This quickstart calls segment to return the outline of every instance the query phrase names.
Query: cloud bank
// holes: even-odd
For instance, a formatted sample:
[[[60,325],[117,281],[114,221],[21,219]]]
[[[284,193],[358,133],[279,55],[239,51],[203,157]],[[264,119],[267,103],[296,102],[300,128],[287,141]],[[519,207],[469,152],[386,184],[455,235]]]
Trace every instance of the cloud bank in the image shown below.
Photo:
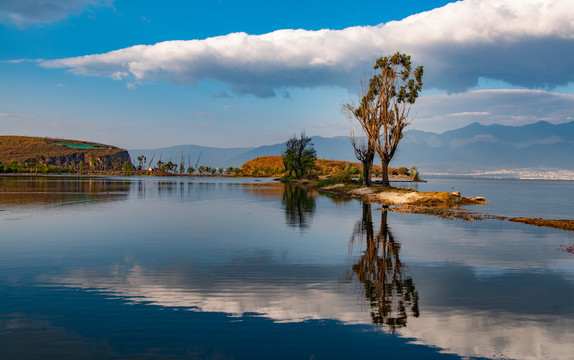
[[[107,6],[112,4],[113,0],[2,0],[0,3],[0,23],[13,23],[20,27],[24,27],[34,23],[51,23],[65,18],[71,14],[76,14],[82,12],[86,7],[91,6],[103,5]]]
[[[76,75],[103,76],[131,83],[145,81],[168,81],[173,83],[194,85],[203,80],[227,83],[235,94],[251,94],[262,97],[275,95],[276,90],[289,87],[341,86],[356,89],[360,78],[370,71],[377,57],[398,51],[411,54],[415,63],[425,65],[425,88],[437,88],[451,93],[465,91],[477,85],[480,78],[498,79],[517,86],[549,89],[574,82],[574,74],[570,62],[574,55],[574,3],[570,0],[464,0],[427,12],[414,15],[402,20],[374,26],[353,27],[340,30],[281,30],[261,35],[238,33],[199,40],[161,42],[154,45],[140,45],[101,54],[45,61],[40,64],[45,68],[67,68]]]
[[[499,90],[481,90],[455,94],[445,94],[425,96],[417,100],[417,104],[412,113],[415,117],[413,124],[416,129],[437,132],[441,132],[455,128],[463,127],[473,122],[478,122],[484,125],[497,124],[516,126],[543,120],[555,124],[567,122],[574,120],[574,94],[560,94],[537,90],[497,89]]]

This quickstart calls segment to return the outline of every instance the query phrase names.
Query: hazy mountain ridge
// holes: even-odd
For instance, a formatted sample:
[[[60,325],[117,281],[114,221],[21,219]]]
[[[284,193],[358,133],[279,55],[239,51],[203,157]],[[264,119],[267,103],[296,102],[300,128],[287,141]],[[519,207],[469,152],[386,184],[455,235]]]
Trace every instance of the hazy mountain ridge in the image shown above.
[[[405,137],[399,148],[395,161],[416,164],[424,171],[437,172],[458,173],[476,170],[485,171],[504,169],[532,168],[539,169],[561,169],[574,170],[574,162],[570,159],[574,149],[574,122],[556,125],[541,121],[536,123],[522,126],[484,125],[474,123],[462,128],[445,132],[441,134],[413,130],[405,132]]]
[[[390,166],[396,167],[416,165],[424,173],[435,172],[457,174],[473,171],[494,171],[506,169],[549,169],[574,170],[574,161],[570,158],[574,152],[574,121],[556,125],[543,121],[521,126],[490,125],[486,126],[478,123],[473,123],[465,127],[440,133],[411,130],[407,131]],[[285,147],[284,143],[251,148],[215,148],[187,145],[151,150],[130,150],[131,158],[135,160],[140,155],[146,155],[148,163],[155,152],[154,164],[161,157],[163,162],[171,161],[179,163],[183,155],[187,165],[189,158],[193,167],[201,153],[199,164],[215,167],[241,166],[245,162],[260,156],[281,155]],[[356,161],[349,138],[345,136],[327,138],[313,135],[312,139],[319,158]]]

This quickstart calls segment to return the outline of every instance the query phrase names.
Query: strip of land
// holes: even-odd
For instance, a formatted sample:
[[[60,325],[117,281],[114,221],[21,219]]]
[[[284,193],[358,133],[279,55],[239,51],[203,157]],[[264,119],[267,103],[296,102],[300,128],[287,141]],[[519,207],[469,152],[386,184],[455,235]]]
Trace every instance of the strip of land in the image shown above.
[[[295,185],[329,194],[337,197],[357,199],[367,203],[380,204],[389,211],[405,213],[412,213],[436,216],[445,219],[458,219],[466,221],[478,221],[488,219],[495,219],[522,223],[544,227],[549,227],[569,231],[574,231],[574,220],[565,219],[559,220],[538,218],[510,217],[490,214],[480,211],[465,209],[461,206],[486,204],[486,199],[482,197],[465,197],[458,193],[438,192],[420,192],[408,189],[387,188],[379,186],[363,187],[357,184],[340,184],[322,185],[320,180],[288,181]]]

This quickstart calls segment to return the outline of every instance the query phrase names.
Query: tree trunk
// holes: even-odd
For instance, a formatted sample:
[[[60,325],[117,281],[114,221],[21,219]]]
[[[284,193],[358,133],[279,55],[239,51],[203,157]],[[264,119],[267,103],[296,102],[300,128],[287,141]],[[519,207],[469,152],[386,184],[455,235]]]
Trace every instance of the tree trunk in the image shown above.
[[[373,160],[372,158],[369,160],[367,160],[363,162],[363,171],[362,186],[366,186],[368,187],[372,185],[371,179],[372,171]]]
[[[372,175],[372,170],[374,159],[374,151],[372,154],[370,153],[366,155],[363,162],[362,161],[363,167],[363,175],[362,186],[366,186],[368,187],[372,185],[371,179]]]
[[[388,162],[382,160],[382,186],[386,187],[390,187],[390,185],[388,173]]]

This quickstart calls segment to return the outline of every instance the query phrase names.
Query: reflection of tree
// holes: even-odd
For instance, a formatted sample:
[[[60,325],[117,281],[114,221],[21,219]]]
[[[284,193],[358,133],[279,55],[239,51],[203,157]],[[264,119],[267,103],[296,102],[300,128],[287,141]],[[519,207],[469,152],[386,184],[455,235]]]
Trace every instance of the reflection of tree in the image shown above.
[[[282,202],[285,211],[286,221],[289,226],[296,227],[303,229],[308,228],[311,218],[314,214],[316,205],[315,198],[316,194],[312,193],[305,189],[299,187],[286,184]]]
[[[371,315],[373,323],[389,326],[393,332],[398,328],[406,327],[408,314],[415,317],[419,316],[418,302],[419,298],[412,278],[403,274],[404,266],[399,259],[400,243],[396,242],[387,224],[387,211],[383,209],[379,234],[375,235],[370,204],[363,204],[363,211],[362,220],[356,224],[351,241],[354,242],[357,238],[366,240],[366,248],[359,260],[352,268],[358,279],[364,285],[365,295],[371,306]]]

